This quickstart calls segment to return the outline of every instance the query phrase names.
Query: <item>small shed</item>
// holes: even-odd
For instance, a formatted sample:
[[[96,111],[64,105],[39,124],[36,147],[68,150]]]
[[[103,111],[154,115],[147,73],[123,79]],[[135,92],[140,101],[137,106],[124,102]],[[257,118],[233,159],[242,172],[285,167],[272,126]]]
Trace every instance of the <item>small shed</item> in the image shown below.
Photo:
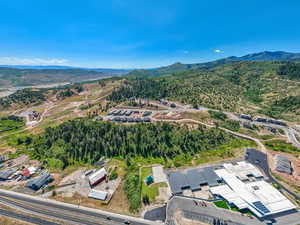
[[[105,201],[107,199],[108,193],[106,192],[92,189],[88,196],[88,197],[96,199]]]
[[[144,182],[148,185],[152,184],[154,181],[153,176],[149,176],[145,178]]]

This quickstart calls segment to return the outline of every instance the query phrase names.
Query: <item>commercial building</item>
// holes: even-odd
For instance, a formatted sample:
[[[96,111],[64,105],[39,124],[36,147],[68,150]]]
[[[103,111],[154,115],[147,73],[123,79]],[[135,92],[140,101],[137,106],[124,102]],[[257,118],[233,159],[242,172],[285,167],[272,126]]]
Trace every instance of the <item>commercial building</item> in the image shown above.
[[[108,193],[106,192],[92,189],[88,196],[88,197],[96,199],[105,201],[107,199]]]
[[[26,186],[34,190],[38,190],[45,185],[51,182],[53,179],[49,172],[47,171],[43,171],[39,176],[30,180],[26,183]]]
[[[12,168],[6,168],[8,169],[1,170],[0,173],[0,180],[4,181],[9,179],[16,171],[16,169]]]
[[[218,186],[213,187],[209,188],[211,193],[216,196],[221,197],[227,201],[229,205],[237,207],[239,210],[248,209],[258,217],[262,217],[283,212],[297,208],[289,200],[275,188],[271,185],[262,179],[263,177],[262,173],[256,168],[251,164],[244,162],[240,162],[234,165],[232,164],[224,164],[222,169],[215,170],[215,172],[222,180],[223,184]]]
[[[104,180],[106,179],[107,173],[105,169],[106,168],[103,168],[95,172],[89,176],[89,182],[91,186],[94,186],[100,183]]]
[[[168,174],[168,178],[172,193],[175,194],[182,194],[184,190],[189,189],[193,191],[201,190],[201,186],[208,186],[212,187],[218,185],[221,179],[220,179],[214,171],[214,168],[210,167],[204,167],[206,168],[201,168],[189,169],[182,171],[175,171],[171,172]]]

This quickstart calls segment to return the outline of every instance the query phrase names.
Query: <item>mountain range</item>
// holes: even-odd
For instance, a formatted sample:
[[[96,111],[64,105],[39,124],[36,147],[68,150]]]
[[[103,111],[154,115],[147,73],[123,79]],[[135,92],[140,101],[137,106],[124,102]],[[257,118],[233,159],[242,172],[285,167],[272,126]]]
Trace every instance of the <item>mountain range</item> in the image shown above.
[[[209,62],[189,64],[185,64],[178,62],[171,65],[152,69],[144,70],[135,70],[129,73],[128,76],[133,77],[153,77],[158,76],[164,74],[169,74],[183,71],[188,70],[199,69],[203,68],[204,69],[208,69],[214,67],[233,63],[237,62],[248,61],[256,61],[260,62],[265,61],[286,61],[295,62],[300,61],[300,53],[292,53],[281,51],[265,51],[263,52],[248,54],[240,57],[234,56],[229,57]]]
[[[203,69],[207,69],[215,67],[243,61],[288,61],[295,62],[300,61],[300,53],[292,53],[280,51],[270,52],[272,51],[265,51],[259,53],[249,54],[241,57],[233,56],[209,62],[190,64],[177,63],[167,66],[157,68],[137,70],[125,69],[121,69],[89,68],[65,66],[52,66],[54,65],[46,66],[15,65],[14,66],[6,65],[0,65],[0,88],[22,86],[42,85],[47,84],[65,82],[78,82],[93,79],[99,79],[106,77],[126,75],[130,77],[152,77],[159,76],[163,74],[169,74],[188,70]]]

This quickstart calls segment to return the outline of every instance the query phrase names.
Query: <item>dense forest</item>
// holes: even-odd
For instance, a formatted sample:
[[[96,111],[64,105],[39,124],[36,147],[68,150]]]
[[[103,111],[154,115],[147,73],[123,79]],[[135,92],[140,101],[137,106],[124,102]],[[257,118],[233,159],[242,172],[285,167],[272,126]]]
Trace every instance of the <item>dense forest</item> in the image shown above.
[[[125,81],[121,87],[116,88],[108,98],[110,101],[120,102],[128,100],[132,98],[142,98],[159,99],[164,98],[189,104],[196,108],[199,106],[204,106],[215,109],[238,112],[250,110],[259,112],[259,109],[265,109],[281,101],[300,92],[300,83],[291,79],[289,75],[279,75],[287,68],[293,67],[299,64],[284,62],[275,62],[238,62],[206,69],[195,69],[182,71],[151,78],[130,78]],[[294,104],[292,100],[290,104]],[[292,76],[296,79],[295,75]]]
[[[34,157],[56,168],[64,168],[70,165],[78,163],[95,163],[102,157],[116,157],[127,158],[133,156],[149,157],[171,159],[180,154],[188,154],[193,155],[203,151],[214,149],[220,145],[228,143],[235,138],[218,129],[205,129],[203,126],[191,131],[187,127],[165,123],[151,124],[140,124],[129,126],[105,122],[96,122],[89,120],[80,119],[63,123],[57,127],[53,128],[47,128],[44,134],[37,137],[33,143],[34,151],[33,153]]]

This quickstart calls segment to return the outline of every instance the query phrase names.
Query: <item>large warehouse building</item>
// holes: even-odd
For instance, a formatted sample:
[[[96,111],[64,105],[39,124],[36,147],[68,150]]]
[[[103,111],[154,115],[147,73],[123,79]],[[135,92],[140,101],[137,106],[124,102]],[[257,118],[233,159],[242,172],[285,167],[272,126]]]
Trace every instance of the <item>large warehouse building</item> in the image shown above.
[[[286,197],[270,184],[265,181],[263,173],[253,165],[244,161],[233,163],[226,163],[222,165],[182,170],[183,171],[173,171],[168,174],[169,183],[173,194],[190,196],[189,193],[184,191],[187,190],[195,193],[202,190],[205,192],[205,190],[209,189],[210,195],[224,199],[230,206],[239,208],[239,210],[248,209],[258,217],[263,217],[291,210],[296,208]]]
[[[215,172],[222,180],[224,184],[210,188],[211,193],[215,195],[223,198],[231,205],[235,206],[240,210],[244,209],[248,209],[252,211],[255,215],[259,217],[263,217],[274,214],[291,210],[296,208],[288,199],[275,188],[271,185],[262,179],[263,177],[262,173],[256,168],[251,164],[244,162],[240,162],[234,165],[232,164],[223,164],[224,168],[215,170]]]

